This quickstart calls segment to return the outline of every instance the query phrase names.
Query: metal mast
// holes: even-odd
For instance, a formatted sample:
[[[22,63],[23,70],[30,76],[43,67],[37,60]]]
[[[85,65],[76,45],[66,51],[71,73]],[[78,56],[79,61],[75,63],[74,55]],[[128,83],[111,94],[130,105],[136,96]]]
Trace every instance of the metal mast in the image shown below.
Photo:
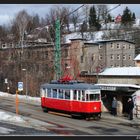
[[[61,75],[61,53],[60,38],[60,21],[58,18],[55,23],[55,30],[56,28],[55,35],[56,39],[55,40],[55,70],[56,80],[60,79]]]

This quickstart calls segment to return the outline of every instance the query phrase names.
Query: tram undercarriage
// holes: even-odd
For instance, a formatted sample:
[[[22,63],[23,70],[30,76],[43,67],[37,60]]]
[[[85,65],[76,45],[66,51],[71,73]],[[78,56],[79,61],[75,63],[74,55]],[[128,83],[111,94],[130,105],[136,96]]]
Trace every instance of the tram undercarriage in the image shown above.
[[[93,118],[94,120],[98,120],[101,119],[101,112],[88,113],[78,112],[74,112],[66,111],[55,109],[44,107],[42,107],[43,112],[48,113],[49,111],[60,112],[58,113],[63,113],[71,115],[71,117],[75,119],[82,118],[87,120],[88,121]]]

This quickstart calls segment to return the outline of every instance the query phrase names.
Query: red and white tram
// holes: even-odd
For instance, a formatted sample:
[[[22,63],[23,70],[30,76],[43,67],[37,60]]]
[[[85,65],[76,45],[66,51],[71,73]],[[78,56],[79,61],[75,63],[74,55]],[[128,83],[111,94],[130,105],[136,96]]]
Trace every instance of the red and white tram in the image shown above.
[[[98,86],[91,84],[83,83],[76,81],[69,81],[65,83],[63,83],[59,81],[51,81],[53,82],[41,85],[40,91],[41,95],[41,105],[44,112],[48,112],[49,110],[62,112],[63,113],[71,114],[72,118],[73,117],[77,115],[84,116],[85,118],[96,117],[96,115],[99,119],[101,116],[101,96],[100,89]]]

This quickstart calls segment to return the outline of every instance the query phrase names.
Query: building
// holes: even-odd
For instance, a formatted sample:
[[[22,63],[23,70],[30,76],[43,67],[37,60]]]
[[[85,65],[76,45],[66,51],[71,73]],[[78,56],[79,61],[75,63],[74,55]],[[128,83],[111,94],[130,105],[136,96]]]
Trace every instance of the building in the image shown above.
[[[135,65],[134,61],[135,55],[135,44],[132,42],[131,42],[124,40],[113,40],[99,41],[92,43],[82,39],[72,39],[71,42],[71,48],[70,46],[71,51],[74,50],[73,52],[73,56],[75,56],[75,58],[79,66],[79,69],[80,73],[87,73],[89,74],[94,73],[98,73],[102,71],[106,68],[113,67],[126,67],[133,66]]]
[[[111,84],[111,83],[114,84],[130,84],[139,85],[140,83],[140,67],[118,67],[116,68],[108,68],[106,69],[102,72],[98,74],[98,83]]]
[[[115,19],[115,23],[120,23],[122,19],[122,16],[119,14]]]
[[[23,81],[24,85],[24,88],[23,93],[19,93],[24,95],[26,88],[26,81],[27,83],[28,95],[33,96],[39,96],[40,86],[42,83],[49,82],[54,78],[54,62],[55,64],[54,57],[54,46],[55,45],[41,42],[29,42],[23,48],[14,46],[13,48],[8,47],[2,48],[0,50],[0,66],[1,64],[0,71],[0,87],[2,91],[7,91],[7,87],[9,87],[9,92],[11,93],[15,93],[17,89],[17,83],[21,81]],[[67,56],[67,49],[69,46],[69,44],[61,44],[62,48],[62,52],[61,54],[63,59],[62,60],[62,66],[64,66],[65,66],[65,61],[63,61]],[[22,70],[22,69],[26,69],[26,72]],[[7,79],[7,83],[5,83],[5,79]],[[62,71],[63,70],[65,69],[62,67]],[[27,82],[26,80],[27,77]]]
[[[22,81],[26,82],[25,73],[22,69],[26,69],[28,81],[28,88],[31,95],[39,95],[39,85],[45,82],[48,82],[54,78],[54,65],[55,61],[54,56],[54,44],[49,43],[45,42],[30,41],[26,42],[22,48],[15,44],[12,47],[8,46],[4,47],[0,46],[1,47],[0,52],[0,63],[2,67],[0,69],[0,77],[1,81],[0,86],[1,89],[6,90],[5,84],[4,83],[4,79],[7,78],[11,93],[16,92],[17,82]],[[62,76],[67,74],[72,75],[74,79],[78,79],[79,74],[86,74],[84,73],[99,75],[95,73],[98,73],[102,71],[107,67],[126,66],[134,66],[134,60],[135,44],[124,40],[100,41],[93,43],[87,41],[83,39],[74,39],[69,43],[65,44],[61,44],[61,56]],[[96,79],[92,80],[96,82]]]

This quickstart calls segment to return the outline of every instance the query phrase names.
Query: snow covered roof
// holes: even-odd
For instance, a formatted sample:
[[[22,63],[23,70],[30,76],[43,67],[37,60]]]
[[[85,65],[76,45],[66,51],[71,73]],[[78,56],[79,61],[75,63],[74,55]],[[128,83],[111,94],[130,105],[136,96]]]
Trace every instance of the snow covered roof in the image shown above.
[[[136,56],[134,60],[140,60],[140,54]]]
[[[103,75],[118,76],[131,76],[129,75],[134,76],[140,76],[140,67],[116,67],[114,68],[109,68],[105,69],[102,73],[99,73],[99,75]]]
[[[84,32],[84,36],[83,34],[84,38],[85,39],[91,41],[92,40],[93,41],[97,41],[102,39],[103,31],[100,31],[96,32]],[[82,34],[79,32],[73,32],[75,33],[68,34],[64,36],[64,42],[66,43],[70,43],[72,39],[82,39]]]
[[[129,87],[136,88],[140,89],[140,86],[139,85],[129,84],[96,84],[94,85],[101,86],[106,86],[110,87],[108,86],[113,87]]]

